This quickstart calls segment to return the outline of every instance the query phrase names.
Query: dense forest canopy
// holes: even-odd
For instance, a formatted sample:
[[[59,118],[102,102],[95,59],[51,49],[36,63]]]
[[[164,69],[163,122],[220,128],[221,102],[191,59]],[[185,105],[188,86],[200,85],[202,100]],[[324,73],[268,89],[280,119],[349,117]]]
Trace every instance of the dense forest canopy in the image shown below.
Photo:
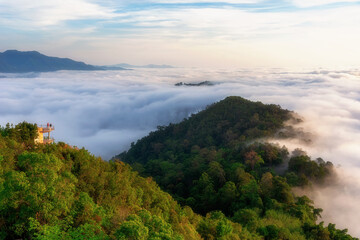
[[[170,195],[160,190],[156,183],[149,178],[142,178],[126,164],[115,161],[107,162],[90,154],[87,150],[74,148],[64,143],[41,145],[34,144],[34,136],[37,131],[35,125],[23,122],[13,127],[8,125],[0,130],[0,239],[170,239],[201,239],[200,235],[196,230],[198,222],[202,220],[201,216],[194,214],[190,208],[182,208],[174,201]]]
[[[306,186],[314,182],[320,183],[332,174],[332,164],[321,159],[313,160],[301,151],[290,154],[286,148],[254,140],[271,136],[278,131],[289,117],[289,112],[277,106],[251,102],[238,97],[230,97],[179,123],[163,127],[140,140],[127,152],[120,155],[120,159],[130,163],[143,177],[133,170],[131,166],[117,159],[107,162],[83,149],[79,149],[61,142],[54,144],[35,144],[34,139],[37,134],[37,125],[25,122],[0,128],[0,239],[131,239],[135,240],[210,239],[232,240],[243,239],[354,239],[344,230],[337,230],[334,224],[315,223],[322,212],[305,196],[293,196],[291,186]],[[279,174],[276,169],[288,162],[288,170]]]

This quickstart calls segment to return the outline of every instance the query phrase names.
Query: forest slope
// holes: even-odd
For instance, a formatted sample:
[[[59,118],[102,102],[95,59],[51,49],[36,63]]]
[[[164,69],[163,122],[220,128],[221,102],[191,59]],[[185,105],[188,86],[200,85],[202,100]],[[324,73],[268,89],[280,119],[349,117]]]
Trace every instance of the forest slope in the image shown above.
[[[78,149],[63,143],[40,145],[33,144],[37,131],[35,125],[23,122],[14,127],[8,126],[0,129],[0,239],[120,239],[201,239],[200,235],[196,229],[202,218],[192,212],[190,208],[182,208],[174,201],[170,195],[160,190],[156,183],[149,178],[142,178],[127,165],[121,162],[107,162],[98,157],[92,155],[84,149]],[[229,227],[235,224],[228,222]]]
[[[313,182],[325,185],[325,179],[332,177],[333,168],[332,164],[321,159],[313,160],[299,149],[290,154],[286,147],[268,143],[262,140],[273,136],[285,127],[285,122],[293,117],[290,112],[276,105],[266,105],[259,102],[252,102],[239,97],[229,97],[219,102],[211,105],[204,110],[179,123],[160,127],[154,132],[134,143],[128,151],[115,157],[120,160],[131,164],[142,176],[152,176],[164,191],[168,191],[180,204],[190,206],[195,212],[205,215],[215,211],[224,213],[229,219],[240,224],[247,230],[253,234],[268,239],[352,239],[346,233],[336,230],[334,225],[325,226],[315,223],[322,210],[314,208],[310,199],[305,196],[294,196],[290,187],[297,186],[301,187],[308,186]],[[286,166],[286,172],[277,173],[276,169]],[[213,235],[201,235],[206,239],[212,239]]]

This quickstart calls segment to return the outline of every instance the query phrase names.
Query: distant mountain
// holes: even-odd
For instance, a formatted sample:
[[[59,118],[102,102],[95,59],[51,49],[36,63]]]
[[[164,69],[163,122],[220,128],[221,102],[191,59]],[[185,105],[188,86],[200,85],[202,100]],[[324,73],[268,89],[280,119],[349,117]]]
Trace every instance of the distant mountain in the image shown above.
[[[113,67],[117,68],[115,67],[128,68],[175,68],[174,66],[168,65],[163,65],[165,64],[161,65],[152,64],[144,65],[133,65],[125,63],[123,63],[114,65],[106,66],[104,67]]]
[[[62,70],[106,70],[101,67],[86,64],[82,62],[75,61],[68,58],[49,57],[40,53],[36,51],[29,51],[25,52],[14,50],[8,50],[0,54],[0,72],[9,73],[39,72],[46,72]]]

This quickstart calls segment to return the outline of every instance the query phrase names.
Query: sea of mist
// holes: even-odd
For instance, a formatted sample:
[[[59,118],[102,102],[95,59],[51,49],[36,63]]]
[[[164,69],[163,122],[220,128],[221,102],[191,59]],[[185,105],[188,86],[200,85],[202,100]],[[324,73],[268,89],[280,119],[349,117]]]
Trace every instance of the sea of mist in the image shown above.
[[[0,73],[0,125],[4,126],[8,122],[15,124],[24,121],[41,124],[52,123],[55,127],[54,136],[57,141],[62,141],[80,147],[84,147],[94,154],[102,156],[106,160],[119,153],[128,149],[131,143],[155,130],[157,126],[181,121],[192,113],[198,112],[210,104],[231,95],[241,96],[251,100],[277,104],[294,111],[304,117],[303,128],[314,136],[310,145],[296,140],[279,142],[291,150],[300,147],[314,159],[318,157],[334,163],[339,180],[325,188],[315,188],[310,194],[317,207],[324,208],[322,221],[335,223],[340,228],[348,228],[350,233],[358,237],[360,236],[358,225],[360,221],[360,185],[360,69],[305,69],[299,70],[277,69],[220,69],[174,68],[172,69],[140,69],[125,71],[96,71],[92,72],[62,71],[50,73],[4,74]],[[176,82],[196,83],[209,80],[216,85],[199,87],[173,86]]]

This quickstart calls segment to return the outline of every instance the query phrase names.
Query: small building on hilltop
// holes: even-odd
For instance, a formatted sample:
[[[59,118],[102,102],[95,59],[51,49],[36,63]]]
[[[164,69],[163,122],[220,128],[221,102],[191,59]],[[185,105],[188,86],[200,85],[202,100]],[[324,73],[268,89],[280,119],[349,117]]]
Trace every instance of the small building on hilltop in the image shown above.
[[[53,143],[54,141],[54,140],[50,135],[51,132],[55,129],[53,125],[48,123],[46,124],[48,125],[39,125],[38,128],[38,135],[36,139],[35,138],[35,143],[46,144]]]

